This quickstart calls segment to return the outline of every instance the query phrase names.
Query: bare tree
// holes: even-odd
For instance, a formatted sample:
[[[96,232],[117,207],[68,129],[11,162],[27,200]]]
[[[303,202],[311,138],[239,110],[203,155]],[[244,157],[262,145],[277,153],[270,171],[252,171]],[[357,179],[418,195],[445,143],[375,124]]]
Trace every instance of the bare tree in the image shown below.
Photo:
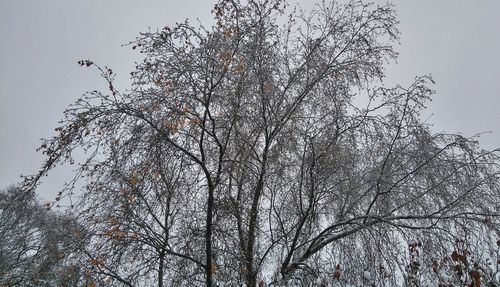
[[[83,149],[88,155],[78,169],[75,179],[86,178],[86,188],[79,206],[81,222],[91,231],[94,250],[86,250],[93,274],[97,279],[127,285],[242,285],[304,285],[340,282],[358,285],[398,285],[406,273],[407,245],[418,239],[430,253],[447,252],[457,236],[466,233],[479,237],[498,234],[499,186],[497,153],[480,150],[475,138],[433,133],[420,116],[433,92],[429,87],[430,77],[419,77],[408,87],[383,88],[384,62],[397,57],[392,45],[398,39],[397,22],[392,5],[376,6],[358,1],[322,3],[309,12],[287,8],[285,1],[253,1],[222,0],[214,6],[215,23],[213,27],[193,26],[187,22],[144,33],[130,45],[146,56],[132,73],[132,89],[121,92],[114,86],[114,71],[87,60],[80,61],[80,65],[97,68],[109,87],[107,92],[93,91],[84,95],[68,109],[56,136],[44,142],[41,148],[48,158],[39,174],[26,179],[25,187],[32,190],[40,179],[59,163],[72,162],[74,152]],[[71,184],[60,195],[70,195]]]

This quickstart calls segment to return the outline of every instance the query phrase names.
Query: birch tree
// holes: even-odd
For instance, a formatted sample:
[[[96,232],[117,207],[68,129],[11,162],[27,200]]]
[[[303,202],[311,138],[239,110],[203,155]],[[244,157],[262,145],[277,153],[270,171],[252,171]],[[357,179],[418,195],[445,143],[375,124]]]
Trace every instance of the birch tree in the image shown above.
[[[408,245],[418,241],[427,254],[445,254],[458,237],[466,236],[484,244],[484,248],[495,244],[498,233],[499,188],[497,152],[481,150],[476,138],[435,132],[420,118],[433,93],[431,77],[419,77],[409,86],[384,87],[384,65],[398,56],[392,45],[398,42],[397,20],[393,5],[376,6],[358,1],[322,3],[309,12],[294,8],[279,0],[222,0],[214,5],[214,26],[193,25],[189,21],[142,34],[129,45],[145,56],[131,73],[132,86],[124,91],[115,86],[113,70],[83,59],[78,64],[96,69],[105,81],[107,89],[88,92],[67,109],[56,135],[42,144],[41,151],[48,157],[39,174],[26,178],[24,188],[32,190],[43,176],[60,163],[73,162],[75,152],[84,149],[86,156],[77,168],[75,180],[81,180],[85,186],[77,207],[96,247],[87,251],[93,276],[110,284],[133,286],[174,285],[239,286],[337,284],[396,286],[404,280],[409,260]],[[70,196],[71,184],[59,195]]]

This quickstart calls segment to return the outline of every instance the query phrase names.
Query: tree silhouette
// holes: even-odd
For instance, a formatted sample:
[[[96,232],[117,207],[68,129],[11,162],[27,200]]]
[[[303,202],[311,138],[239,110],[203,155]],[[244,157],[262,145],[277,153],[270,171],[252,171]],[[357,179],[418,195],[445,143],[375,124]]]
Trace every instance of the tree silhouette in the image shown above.
[[[417,77],[409,87],[383,87],[384,63],[398,56],[391,45],[398,40],[396,16],[392,5],[376,6],[358,1],[323,3],[308,12],[288,7],[281,0],[221,0],[214,7],[214,25],[210,27],[192,25],[188,22],[141,34],[131,45],[145,56],[131,74],[133,85],[124,92],[115,87],[113,71],[87,60],[79,61],[80,65],[98,69],[109,89],[86,93],[67,109],[55,136],[45,141],[40,149],[48,158],[39,173],[25,179],[24,188],[32,190],[43,176],[60,163],[74,162],[74,153],[84,149],[86,156],[77,169],[75,180],[82,179],[85,186],[78,208],[81,222],[91,234],[88,266],[93,280],[111,285],[175,285],[238,286],[336,284],[371,285],[401,285],[415,269],[405,263],[414,256],[406,252],[416,239],[426,254],[447,255],[458,237],[467,236],[488,248],[496,240],[481,240],[498,234],[499,197],[498,156],[495,152],[481,150],[475,138],[433,132],[420,116],[433,93],[429,76]],[[71,195],[72,181],[60,196]]]

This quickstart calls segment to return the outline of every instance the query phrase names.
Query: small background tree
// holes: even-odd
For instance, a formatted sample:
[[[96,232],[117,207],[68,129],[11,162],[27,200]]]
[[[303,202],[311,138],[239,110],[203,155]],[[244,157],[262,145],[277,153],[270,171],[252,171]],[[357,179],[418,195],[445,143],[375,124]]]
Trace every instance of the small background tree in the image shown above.
[[[79,254],[77,246],[83,244],[82,240],[75,244],[72,233],[79,230],[79,226],[73,217],[52,212],[46,210],[48,206],[42,206],[18,187],[10,187],[0,193],[0,286],[78,286],[84,274],[78,263]]]

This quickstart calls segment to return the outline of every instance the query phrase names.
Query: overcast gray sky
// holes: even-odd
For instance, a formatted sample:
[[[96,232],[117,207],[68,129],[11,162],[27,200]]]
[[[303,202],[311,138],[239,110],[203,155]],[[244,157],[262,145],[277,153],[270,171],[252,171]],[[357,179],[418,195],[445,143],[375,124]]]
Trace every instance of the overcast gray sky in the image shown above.
[[[201,0],[144,0],[140,1],[124,0],[107,1],[97,0],[74,1],[62,0],[1,0],[0,5],[0,189],[19,181],[19,174],[32,174],[41,165],[43,157],[35,151],[41,137],[51,137],[65,107],[86,91],[105,87],[95,71],[80,68],[76,62],[81,59],[90,59],[102,65],[107,65],[118,73],[118,88],[125,89],[134,61],[140,59],[137,54],[128,47],[120,47],[149,27],[155,29],[181,21],[198,17],[205,23],[211,19],[210,11],[215,1]],[[433,115],[429,121],[436,131],[459,132],[466,136],[488,131],[492,132],[481,137],[482,146],[490,149],[500,147],[500,0],[422,0],[416,1],[394,0],[400,21],[401,45],[396,49],[401,53],[397,64],[388,65],[386,82],[391,85],[397,83],[407,85],[418,75],[432,74],[437,82],[435,88],[437,92],[428,110]],[[41,197],[47,199],[67,177],[69,172],[63,168],[55,171],[40,188]],[[299,1],[306,8],[313,1]]]

